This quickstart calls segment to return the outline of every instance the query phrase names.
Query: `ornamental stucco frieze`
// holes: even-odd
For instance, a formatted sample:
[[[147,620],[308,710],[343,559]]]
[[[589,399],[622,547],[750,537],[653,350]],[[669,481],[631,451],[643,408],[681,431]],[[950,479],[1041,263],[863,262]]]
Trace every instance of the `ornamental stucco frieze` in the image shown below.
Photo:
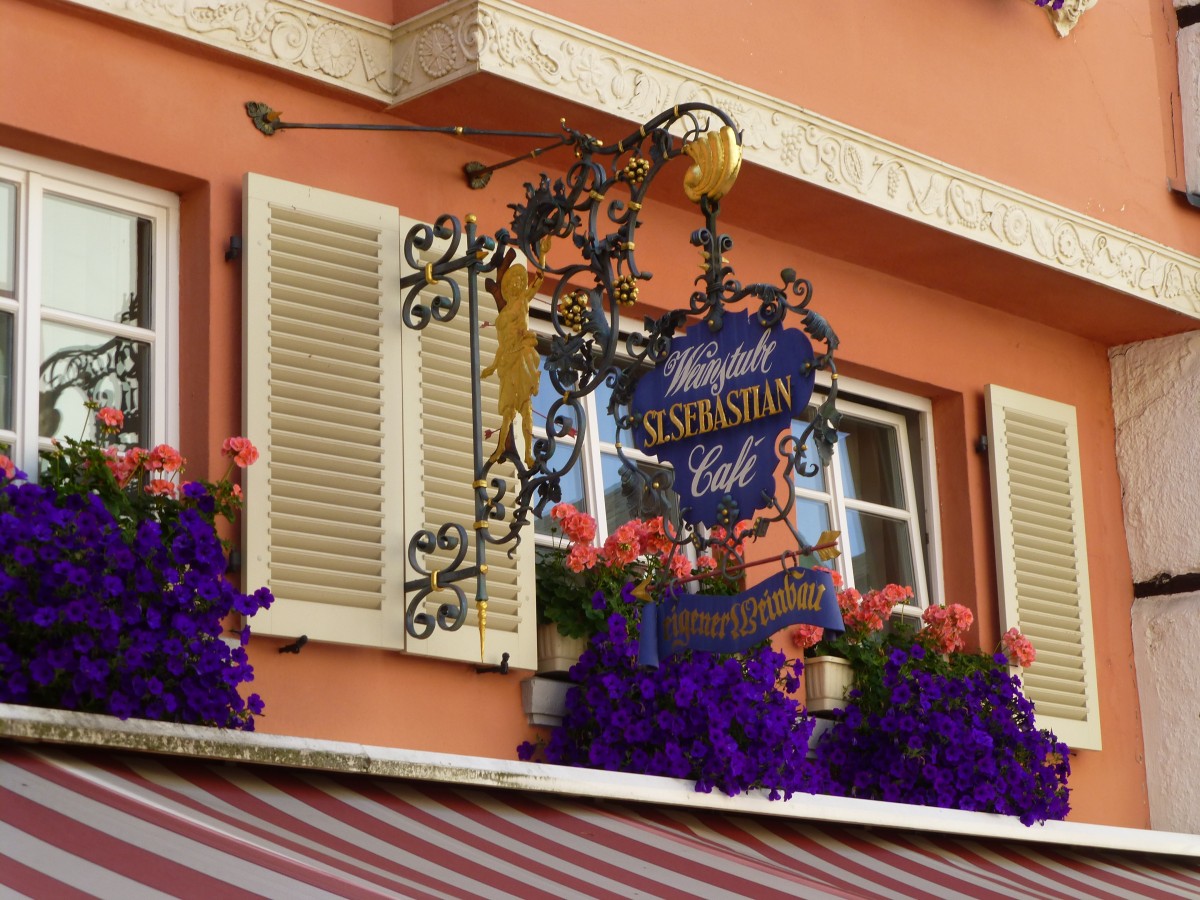
[[[454,0],[392,28],[306,0],[72,0],[77,3],[213,45],[332,84],[393,106],[482,71],[638,122],[678,103],[703,99],[728,111],[743,130],[745,162],[756,164],[973,241],[1056,268],[1129,295],[1200,318],[1200,259],[1095,219],[952,166],[764,94],[620,42],[510,0]],[[1053,16],[1073,24],[1096,0],[1069,0]]]
[[[122,18],[218,47],[386,101],[395,93],[390,71],[393,27],[374,22],[325,5],[302,0],[130,0],[72,0],[80,5],[118,15]]]

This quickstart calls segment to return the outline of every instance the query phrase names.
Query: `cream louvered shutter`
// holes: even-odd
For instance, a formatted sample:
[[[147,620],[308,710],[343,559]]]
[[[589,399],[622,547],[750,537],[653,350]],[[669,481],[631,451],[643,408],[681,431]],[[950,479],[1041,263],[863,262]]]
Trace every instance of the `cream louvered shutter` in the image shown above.
[[[255,632],[392,648],[403,648],[403,510],[400,341],[398,212],[395,208],[251,174],[245,179],[244,402],[247,434],[261,451],[260,461],[247,470],[244,528],[245,584],[271,586],[277,602],[251,620]]]
[[[1050,728],[1072,748],[1101,749],[1100,730],[1075,409],[1071,406],[989,384],[986,394],[997,562],[1002,608],[1002,628],[1018,627],[1034,643],[1038,660],[1021,674],[1026,696],[1035,704],[1038,726]]]
[[[465,563],[474,563],[473,451],[471,434],[469,321],[466,276],[460,276],[461,307],[452,322],[433,321],[421,331],[406,330],[404,351],[405,381],[411,396],[421,402],[406,405],[404,430],[409,477],[405,511],[411,533],[421,526],[435,532],[448,521],[464,524],[472,544]],[[488,600],[483,660],[491,665],[499,662],[504,651],[510,653],[510,667],[536,669],[536,641],[534,552],[532,528],[528,528],[514,558],[509,558],[506,547],[488,547]],[[409,640],[408,652],[475,662],[482,660],[475,597],[475,579],[459,582],[469,601],[467,621],[457,632],[436,631],[428,640]],[[479,280],[480,313],[480,369],[492,363],[498,342],[493,324],[498,310]],[[498,380],[490,377],[481,384],[485,434],[500,427]],[[442,603],[454,600],[450,592],[430,594],[425,610],[433,616]],[[510,503],[515,489],[515,469],[506,463],[492,471],[508,480]],[[438,570],[450,561],[450,554],[440,553],[427,556],[424,566]],[[418,263],[434,262],[441,255],[438,243]],[[495,448],[496,436],[484,439],[485,456]],[[434,286],[425,295],[449,292],[445,286]],[[500,525],[492,525],[498,535],[506,529]],[[423,472],[419,482],[410,476]],[[520,433],[519,417],[513,427]],[[405,230],[416,223],[404,222]]]

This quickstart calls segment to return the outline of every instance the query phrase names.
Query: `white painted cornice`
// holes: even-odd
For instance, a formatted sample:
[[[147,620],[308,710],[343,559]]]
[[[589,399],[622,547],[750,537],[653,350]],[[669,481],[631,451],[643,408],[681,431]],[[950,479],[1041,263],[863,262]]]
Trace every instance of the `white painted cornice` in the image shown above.
[[[454,0],[394,27],[374,22],[307,0],[71,0],[76,3],[332,84],[392,107],[479,72],[501,77],[636,123],[686,100],[706,100],[729,111],[742,127],[746,161],[1015,256],[1031,260],[1162,307],[1200,319],[1200,259],[1128,231],[937,160],[780,100],[507,0]],[[1068,0],[1061,13],[1075,21],[1095,0]]]

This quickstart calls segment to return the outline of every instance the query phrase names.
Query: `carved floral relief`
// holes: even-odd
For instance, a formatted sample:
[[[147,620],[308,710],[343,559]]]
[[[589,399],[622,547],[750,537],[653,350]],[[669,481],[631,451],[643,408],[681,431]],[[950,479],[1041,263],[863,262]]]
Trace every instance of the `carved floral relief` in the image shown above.
[[[393,28],[364,20],[309,0],[73,0],[79,4],[108,11],[308,74],[394,105],[481,70],[532,85],[564,99],[585,103],[629,120],[642,121],[675,104],[701,99],[729,111],[742,129],[746,160],[988,245],[1046,263],[1131,294],[1200,316],[1200,260],[1081,214],[1048,203],[807,112],[782,101],[645,52],[507,0],[454,0]],[[1066,0],[1060,10],[1047,10],[1059,31],[1065,34],[1097,0]]]

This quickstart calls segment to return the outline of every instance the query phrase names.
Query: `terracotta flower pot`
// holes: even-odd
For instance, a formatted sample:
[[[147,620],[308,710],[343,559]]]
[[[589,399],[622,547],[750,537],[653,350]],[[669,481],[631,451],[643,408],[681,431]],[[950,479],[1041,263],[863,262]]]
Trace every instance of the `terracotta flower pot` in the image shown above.
[[[853,670],[849,662],[843,658],[832,656],[819,656],[804,660],[804,677],[807,709],[811,712],[824,712],[845,706],[845,698],[853,683]]]

